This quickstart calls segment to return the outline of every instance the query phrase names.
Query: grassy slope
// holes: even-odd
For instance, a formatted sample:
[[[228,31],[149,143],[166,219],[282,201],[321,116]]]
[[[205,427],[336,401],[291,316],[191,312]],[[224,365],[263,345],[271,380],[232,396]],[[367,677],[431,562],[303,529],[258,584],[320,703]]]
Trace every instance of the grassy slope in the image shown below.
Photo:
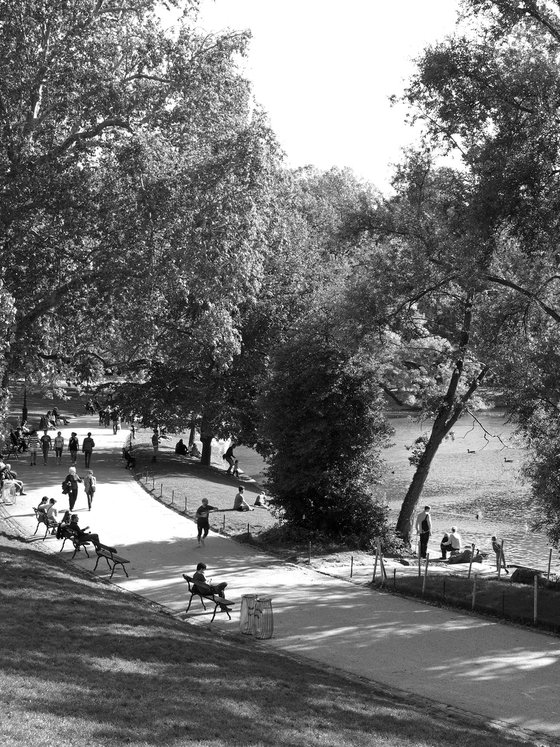
[[[388,699],[373,687],[276,654],[240,635],[224,638],[181,622],[148,603],[112,588],[58,558],[33,551],[3,535],[0,539],[0,730],[2,747],[85,744],[91,747],[127,744],[138,745],[382,745],[393,746],[452,744],[459,747],[529,744],[442,717],[438,710]]]

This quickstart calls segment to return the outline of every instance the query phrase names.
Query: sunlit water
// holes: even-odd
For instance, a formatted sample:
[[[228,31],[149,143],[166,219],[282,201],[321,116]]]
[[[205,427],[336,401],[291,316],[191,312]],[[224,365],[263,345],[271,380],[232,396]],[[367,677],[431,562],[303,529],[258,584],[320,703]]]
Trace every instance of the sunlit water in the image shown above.
[[[527,454],[514,437],[514,429],[501,411],[488,411],[479,418],[488,432],[487,434],[468,416],[460,420],[454,429],[454,438],[443,443],[433,463],[420,503],[431,505],[434,529],[430,550],[431,557],[439,557],[439,544],[442,534],[453,526],[457,526],[465,544],[474,544],[493,558],[489,539],[493,534],[504,540],[504,548],[507,562],[547,569],[550,545],[544,534],[530,531],[531,518],[526,509],[528,490],[521,480],[520,469]],[[420,435],[429,430],[430,423],[419,423],[407,417],[395,417],[390,420],[395,432],[391,442],[395,444],[384,453],[387,464],[387,474],[381,493],[389,504],[392,522],[396,520],[401,503],[414,472],[407,459],[411,452],[406,449]],[[263,479],[264,464],[261,458],[249,448],[241,447],[235,451],[245,472],[259,481]],[[552,572],[560,573],[559,553],[554,550],[552,558]]]

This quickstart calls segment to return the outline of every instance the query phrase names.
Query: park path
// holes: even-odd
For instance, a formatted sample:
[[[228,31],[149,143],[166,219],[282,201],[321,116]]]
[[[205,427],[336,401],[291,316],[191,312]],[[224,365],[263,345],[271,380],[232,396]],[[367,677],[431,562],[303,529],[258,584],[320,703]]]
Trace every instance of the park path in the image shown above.
[[[372,570],[362,568],[353,582],[288,563],[212,532],[203,548],[197,548],[195,523],[158,502],[124,469],[119,452],[125,434],[98,427],[95,418],[87,416],[75,419],[62,433],[67,439],[72,429],[78,432],[80,439],[91,429],[97,445],[91,465],[99,481],[93,508],[88,513],[82,489],[76,506],[82,526],[89,525],[106,544],[117,546],[121,554],[130,559],[129,579],[117,570],[112,583],[165,606],[182,619],[188,592],[181,573],[193,571],[200,559],[208,564],[207,577],[228,582],[228,596],[239,601],[243,594],[258,593],[273,597],[275,636],[264,644],[433,701],[477,715],[485,720],[547,736],[550,743],[560,744],[560,639],[548,635],[451,610],[441,609],[367,588],[366,581]],[[20,497],[15,505],[2,507],[3,518],[18,524],[24,534],[31,537],[36,525],[32,509],[43,495],[57,498],[60,509],[67,503],[59,488],[68,468],[66,453],[63,466],[56,466],[51,456],[48,466],[31,467],[23,458],[13,464],[26,486],[27,496]],[[239,603],[231,621],[219,614],[212,627],[217,631],[234,632],[238,630]],[[195,599],[188,617],[189,623],[208,626],[210,617]],[[31,538],[35,547],[55,553],[61,545],[53,536],[43,541],[40,536]],[[191,493],[204,495],[205,481],[191,481]],[[95,561],[82,555],[73,562],[91,570]],[[212,491],[222,490],[231,495],[231,486],[213,482]],[[106,567],[99,566],[98,574],[108,578]],[[79,459],[78,469],[83,473],[83,459]],[[70,558],[73,551],[65,549],[64,556]]]

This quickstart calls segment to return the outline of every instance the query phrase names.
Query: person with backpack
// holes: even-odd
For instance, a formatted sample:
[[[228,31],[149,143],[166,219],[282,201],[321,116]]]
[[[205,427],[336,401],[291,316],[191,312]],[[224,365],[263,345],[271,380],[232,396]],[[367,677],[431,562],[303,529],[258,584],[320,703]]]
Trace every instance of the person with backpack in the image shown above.
[[[83,482],[88,504],[88,510],[91,510],[92,503],[93,499],[96,489],[96,479],[94,475],[92,469],[86,471],[87,472],[83,479]]]
[[[69,473],[62,484],[62,493],[68,495],[70,512],[74,510],[74,506],[76,502],[78,494],[78,483],[82,482],[82,478],[78,475],[75,467],[69,467]]]

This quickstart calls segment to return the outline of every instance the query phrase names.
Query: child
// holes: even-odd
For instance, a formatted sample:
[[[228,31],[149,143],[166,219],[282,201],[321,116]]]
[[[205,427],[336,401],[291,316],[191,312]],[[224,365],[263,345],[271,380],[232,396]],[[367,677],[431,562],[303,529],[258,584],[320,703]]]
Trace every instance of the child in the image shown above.
[[[235,458],[233,467],[232,474],[234,478],[239,479],[239,468],[238,470],[239,460]]]

